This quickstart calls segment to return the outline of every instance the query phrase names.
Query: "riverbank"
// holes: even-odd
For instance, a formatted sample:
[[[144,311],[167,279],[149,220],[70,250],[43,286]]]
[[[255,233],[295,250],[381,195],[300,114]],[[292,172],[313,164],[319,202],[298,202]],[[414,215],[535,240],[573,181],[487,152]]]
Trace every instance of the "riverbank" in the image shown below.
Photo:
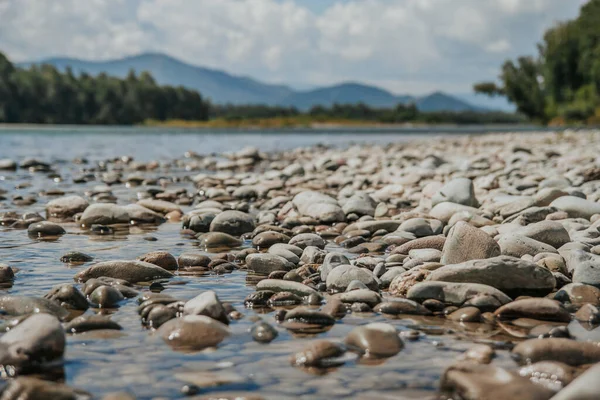
[[[527,135],[515,132],[447,136],[356,134],[363,142],[353,144],[350,136],[335,134],[335,142],[318,144],[329,135],[223,134],[174,135],[170,132],[130,135],[109,129],[77,134],[4,135],[0,152],[0,240],[3,251],[0,284],[7,290],[0,303],[0,322],[12,330],[0,337],[7,358],[21,348],[31,349],[28,357],[11,358],[16,375],[27,377],[35,365],[36,379],[9,381],[10,390],[36,390],[40,398],[52,398],[51,393],[88,398],[125,390],[135,396],[120,398],[181,398],[181,393],[232,398],[464,398],[483,399],[488,393],[506,399],[518,391],[523,399],[547,400],[564,390],[571,396],[596,384],[585,371],[600,361],[600,276],[596,267],[600,260],[600,173],[597,166],[600,131],[537,132]],[[25,318],[33,306],[44,313]]]

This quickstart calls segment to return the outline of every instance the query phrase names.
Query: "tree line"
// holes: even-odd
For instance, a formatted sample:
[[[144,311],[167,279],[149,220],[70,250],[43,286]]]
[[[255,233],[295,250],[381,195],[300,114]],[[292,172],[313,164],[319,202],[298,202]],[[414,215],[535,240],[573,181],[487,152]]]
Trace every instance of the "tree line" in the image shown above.
[[[493,96],[505,96],[517,106],[517,110],[533,120],[545,123],[552,122],[577,122],[600,123],[600,0],[591,0],[581,7],[579,15],[576,19],[558,24],[545,32],[542,42],[538,44],[538,54],[534,56],[523,56],[515,60],[507,60],[502,67],[499,79],[500,83],[492,82],[482,82],[474,86],[475,91]]]
[[[93,76],[83,73],[76,77],[68,67],[64,73],[50,65],[32,66],[28,68],[19,68],[14,65],[0,52],[0,123],[80,124],[95,124],[128,125],[141,123],[148,119],[164,121],[172,119],[189,120],[207,120],[210,104],[198,92],[181,87],[159,86],[148,72],[143,72],[138,76],[132,70],[124,80],[104,74]]]
[[[494,123],[499,124],[508,124],[521,123],[526,121],[522,115],[512,113],[496,112],[464,111],[459,112],[447,111],[425,112],[419,111],[414,103],[398,104],[394,107],[371,107],[363,103],[355,104],[334,104],[328,107],[317,105],[304,112],[294,107],[286,107],[259,105],[216,105],[212,106],[209,114],[211,119],[219,119],[230,122],[237,122],[251,120],[262,120],[272,118],[304,117],[304,120],[317,122],[340,121],[359,121],[385,124],[418,123],[486,124]]]

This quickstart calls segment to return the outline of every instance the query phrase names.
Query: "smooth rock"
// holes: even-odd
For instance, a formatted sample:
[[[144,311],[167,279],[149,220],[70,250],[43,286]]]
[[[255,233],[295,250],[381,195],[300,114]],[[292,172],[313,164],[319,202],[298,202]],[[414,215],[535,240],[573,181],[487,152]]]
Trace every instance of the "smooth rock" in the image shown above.
[[[222,232],[234,236],[239,236],[245,233],[252,232],[256,227],[254,219],[252,216],[243,212],[234,210],[228,210],[220,213],[213,219],[210,225],[210,232]]]
[[[461,306],[466,302],[478,296],[486,296],[494,298],[501,305],[511,302],[511,299],[504,293],[490,286],[476,283],[462,283],[431,281],[417,283],[408,290],[407,298],[418,302],[422,302],[429,299],[435,299],[452,305]]]
[[[441,264],[456,264],[471,260],[485,259],[499,256],[501,252],[500,247],[490,236],[481,230],[472,226],[465,222],[459,221],[450,229],[442,251]]]
[[[365,284],[370,290],[378,290],[378,284],[373,274],[369,271],[365,269],[350,265],[339,265],[332,269],[328,275],[326,281],[327,289],[333,291],[345,291],[349,284],[354,280],[358,280]]]
[[[121,279],[132,283],[152,281],[158,279],[167,279],[173,277],[173,274],[166,270],[153,264],[135,260],[114,260],[95,264],[77,273],[74,277],[75,281],[80,282],[85,282],[92,278],[107,277]]]
[[[344,343],[351,348],[355,348],[361,351],[368,357],[378,358],[381,357],[390,357],[395,355],[403,349],[404,345],[397,331],[392,325],[385,323],[371,323],[354,328],[346,337]]]
[[[183,308],[183,315],[203,315],[221,322],[225,324],[229,324],[229,319],[226,311],[219,299],[217,295],[214,291],[206,291],[186,302]]]
[[[500,256],[483,260],[473,260],[458,264],[444,266],[432,272],[427,279],[431,281],[436,281],[470,283],[476,283],[491,286],[513,297],[526,294],[537,295],[545,295],[553,291],[557,281],[550,271],[538,265],[519,258],[504,256]]]
[[[180,318],[171,319],[160,326],[157,331],[164,341],[176,349],[187,350],[202,350],[206,348],[216,346],[224,340],[231,333],[227,325],[204,315],[187,315]]]

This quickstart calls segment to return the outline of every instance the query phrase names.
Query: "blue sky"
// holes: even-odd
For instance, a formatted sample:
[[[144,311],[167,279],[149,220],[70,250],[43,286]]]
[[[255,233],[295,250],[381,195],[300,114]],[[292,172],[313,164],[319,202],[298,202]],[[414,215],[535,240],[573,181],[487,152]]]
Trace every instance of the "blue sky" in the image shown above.
[[[503,60],[525,54],[533,54],[544,31],[558,21],[575,17],[582,1],[576,0],[224,0],[0,0],[0,50],[16,61],[37,60],[53,56],[68,56],[94,60],[116,58],[148,51],[164,52],[190,63],[225,70],[234,74],[251,76],[264,81],[306,87],[356,81],[376,85],[396,93],[424,94],[436,90],[467,94],[474,82],[496,78]]]

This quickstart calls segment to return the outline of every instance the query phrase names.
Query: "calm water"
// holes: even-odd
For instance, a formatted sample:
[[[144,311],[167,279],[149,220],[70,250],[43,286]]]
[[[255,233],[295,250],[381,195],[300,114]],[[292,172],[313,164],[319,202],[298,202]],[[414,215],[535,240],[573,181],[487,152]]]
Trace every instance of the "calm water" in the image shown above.
[[[299,130],[279,131],[275,130],[263,131],[250,130],[232,131],[223,130],[219,131],[202,130],[124,127],[37,127],[13,129],[9,127],[0,127],[0,157],[39,157],[47,160],[86,157],[93,159],[111,158],[120,155],[131,155],[142,161],[157,159],[168,160],[181,156],[187,151],[194,151],[200,154],[218,153],[238,150],[247,146],[254,146],[264,151],[275,151],[319,144],[338,146],[347,146],[353,143],[363,143],[382,144],[440,135],[479,134],[488,132],[517,131],[531,132],[541,128],[524,126],[514,127],[472,126],[460,127],[355,129]]]
[[[243,300],[254,288],[247,285],[244,271],[222,276],[178,277],[164,292],[181,299],[188,299],[207,289],[214,289],[222,300],[231,302],[247,317],[232,324],[234,335],[223,342],[217,350],[186,354],[176,352],[141,326],[135,299],[129,300],[111,316],[125,329],[114,335],[83,334],[69,337],[64,367],[65,383],[99,395],[112,391],[127,390],[142,398],[179,398],[183,382],[179,373],[191,372],[200,378],[210,372],[220,375],[234,375],[235,381],[218,387],[204,389],[202,393],[254,393],[270,398],[332,398],[352,396],[358,398],[431,398],[435,393],[440,373],[471,343],[466,339],[474,335],[487,338],[498,334],[478,324],[453,324],[440,319],[411,319],[387,320],[402,330],[415,326],[427,333],[420,341],[409,343],[399,355],[377,364],[352,362],[325,375],[318,375],[289,366],[289,356],[315,337],[296,337],[279,327],[280,337],[268,346],[255,343],[247,332],[255,312],[244,309]],[[96,181],[74,185],[71,178],[82,167],[69,162],[76,157],[86,157],[92,161],[127,155],[143,161],[158,159],[166,162],[183,156],[186,150],[206,154],[238,150],[249,145],[268,151],[313,145],[317,143],[344,146],[352,142],[383,143],[408,140],[423,136],[424,132],[380,130],[374,133],[369,131],[223,132],[216,133],[195,131],[125,128],[82,129],[78,128],[55,128],[39,130],[0,130],[0,158],[8,157],[18,160],[32,156],[51,163],[63,180],[57,180],[45,173],[33,173],[20,169],[16,172],[0,172],[0,188],[7,191],[7,200],[0,202],[0,211],[14,210],[43,212],[44,206],[51,198],[38,194],[52,188],[62,189],[66,194],[82,194],[102,182]],[[7,293],[42,296],[54,285],[72,281],[73,276],[81,267],[70,268],[58,260],[68,250],[79,250],[94,256],[96,261],[115,259],[132,259],[149,251],[166,250],[177,256],[186,251],[199,251],[195,242],[179,234],[180,224],[167,223],[150,232],[132,229],[127,236],[90,236],[74,224],[66,225],[68,233],[55,243],[31,240],[25,231],[0,228],[0,261],[20,269],[14,285]],[[380,316],[352,314],[338,322],[331,330],[316,337],[340,339],[355,325],[383,320]],[[123,205],[135,201],[138,189],[115,184],[112,191]],[[31,206],[17,207],[10,201],[15,195],[34,196],[39,200]],[[193,184],[184,181],[168,188],[182,187],[192,192]],[[171,168],[169,175],[185,176],[191,173]],[[259,316],[274,325],[273,312]],[[159,241],[151,242],[143,239],[149,233]],[[155,178],[161,171],[141,173]],[[448,133],[437,130],[432,134],[459,133],[451,128]],[[470,133],[480,133],[482,128],[473,128]],[[500,366],[507,356],[500,355]]]

